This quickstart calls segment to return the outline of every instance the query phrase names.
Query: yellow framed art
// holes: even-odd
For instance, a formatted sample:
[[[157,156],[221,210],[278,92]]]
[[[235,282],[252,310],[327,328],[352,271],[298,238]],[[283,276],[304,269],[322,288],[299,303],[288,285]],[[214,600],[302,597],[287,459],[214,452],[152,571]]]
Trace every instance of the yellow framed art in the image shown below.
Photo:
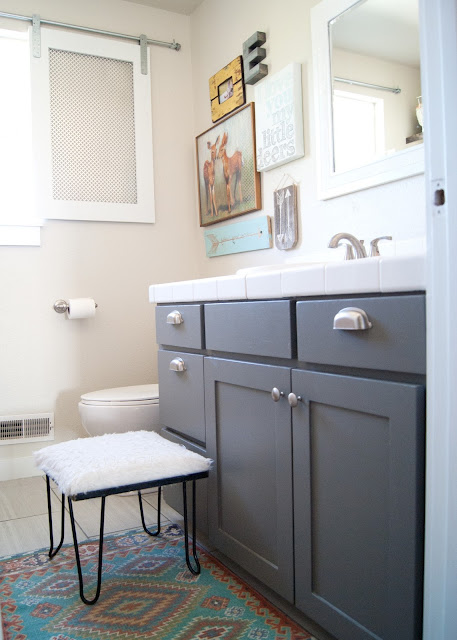
[[[212,121],[216,122],[245,103],[245,89],[243,75],[242,57],[240,55],[209,79],[209,89],[211,104],[211,109]]]

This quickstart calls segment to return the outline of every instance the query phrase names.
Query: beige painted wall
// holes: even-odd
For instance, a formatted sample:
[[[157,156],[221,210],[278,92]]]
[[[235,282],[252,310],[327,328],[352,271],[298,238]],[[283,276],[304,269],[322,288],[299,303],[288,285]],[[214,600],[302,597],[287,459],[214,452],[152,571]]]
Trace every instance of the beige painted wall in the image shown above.
[[[302,63],[305,157],[262,174],[262,210],[236,219],[240,221],[259,215],[273,215],[273,192],[285,174],[290,174],[299,185],[300,194],[299,243],[296,249],[286,252],[273,249],[206,259],[202,229],[199,238],[198,252],[201,275],[216,275],[233,272],[240,267],[279,262],[314,251],[324,250],[331,236],[336,232],[348,231],[368,241],[374,237],[388,234],[399,240],[425,236],[425,200],[423,175],[326,201],[318,201],[316,194],[316,170],[314,146],[314,124],[312,50],[310,20],[310,8],[316,4],[316,0],[231,0],[229,6],[222,0],[205,0],[191,16],[192,62],[195,123],[194,135],[198,135],[212,125],[208,89],[208,79],[242,52],[242,43],[256,31],[266,31],[266,62],[271,76],[292,61]],[[247,85],[247,102],[254,99],[254,87]]]
[[[154,309],[148,302],[148,285],[152,283],[197,276],[195,243],[198,237],[194,197],[192,101],[183,99],[192,95],[189,17],[117,0],[82,0],[67,2],[56,0],[4,0],[1,9],[5,12],[27,15],[37,12],[44,18],[132,34],[145,33],[151,38],[167,41],[175,39],[183,45],[180,52],[151,46],[156,223],[152,225],[115,223],[48,221],[42,229],[41,248],[0,247],[0,415],[55,411],[55,442],[83,434],[77,410],[78,399],[82,392],[113,386],[157,382]],[[94,319],[70,321],[54,312],[52,305],[57,298],[93,296],[99,306]],[[40,444],[0,446],[0,478],[27,474],[27,458]],[[10,21],[9,25],[16,27],[22,23]]]
[[[38,13],[45,18],[167,40],[175,39],[183,45],[180,52],[152,47],[153,120],[156,206],[156,225],[51,221],[43,227],[41,248],[0,247],[0,415],[55,410],[57,441],[83,435],[76,408],[80,393],[104,387],[157,381],[154,311],[147,298],[149,284],[234,272],[238,267],[275,262],[324,248],[332,234],[345,229],[367,239],[390,232],[397,239],[422,236],[425,231],[424,190],[422,176],[323,202],[317,200],[313,143],[314,119],[312,85],[311,42],[309,11],[315,0],[230,0],[205,0],[190,18],[119,0],[3,0],[2,11],[26,15]],[[237,220],[273,213],[273,192],[286,172],[300,184],[300,241],[296,250],[284,252],[274,249],[211,259],[205,257],[203,231],[198,226],[194,137],[211,126],[208,78],[241,53],[243,42],[257,30],[266,30],[269,73],[273,74],[293,60],[302,64],[305,143],[306,157],[262,174],[263,210]],[[55,299],[92,295],[100,306],[94,319],[78,322],[57,315],[51,308]],[[0,447],[0,477],[24,475],[24,465],[37,444]],[[253,87],[247,86],[247,101],[253,100]]]

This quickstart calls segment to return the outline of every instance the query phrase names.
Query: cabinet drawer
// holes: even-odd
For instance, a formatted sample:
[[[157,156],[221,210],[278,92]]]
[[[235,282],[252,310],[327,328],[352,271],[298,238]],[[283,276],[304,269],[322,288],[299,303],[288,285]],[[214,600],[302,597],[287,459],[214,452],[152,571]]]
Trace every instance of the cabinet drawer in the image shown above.
[[[206,345],[207,349],[212,350],[262,356],[292,358],[294,350],[292,336],[292,303],[288,301],[263,301],[257,302],[218,303],[205,305],[205,325]]]
[[[297,302],[297,347],[299,360],[307,362],[421,374],[425,373],[425,297],[421,295],[310,301]],[[334,318],[341,310],[348,307],[353,307],[363,310],[372,324],[371,328],[360,330],[333,329]]]
[[[203,309],[202,305],[156,306],[156,335],[158,344],[199,349],[203,348],[203,323],[202,321]],[[173,313],[177,323],[170,322],[173,317]]]
[[[160,422],[170,428],[198,442],[204,443],[206,439],[204,405],[203,356],[201,355],[159,350],[158,355],[159,386],[160,392]],[[183,371],[177,371],[169,368],[175,366],[172,362],[179,358],[182,360],[185,368]]]

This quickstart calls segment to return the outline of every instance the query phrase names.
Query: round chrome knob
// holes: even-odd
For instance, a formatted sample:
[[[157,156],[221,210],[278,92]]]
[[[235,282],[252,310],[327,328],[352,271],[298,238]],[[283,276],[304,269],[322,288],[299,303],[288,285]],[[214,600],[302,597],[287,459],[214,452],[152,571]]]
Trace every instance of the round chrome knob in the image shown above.
[[[296,407],[298,404],[298,402],[302,401],[302,397],[297,395],[293,393],[290,393],[288,396],[288,400],[289,404],[292,408]]]
[[[271,392],[271,396],[274,402],[278,402],[282,396],[283,398],[284,396],[284,392],[280,391],[278,388],[274,387]]]

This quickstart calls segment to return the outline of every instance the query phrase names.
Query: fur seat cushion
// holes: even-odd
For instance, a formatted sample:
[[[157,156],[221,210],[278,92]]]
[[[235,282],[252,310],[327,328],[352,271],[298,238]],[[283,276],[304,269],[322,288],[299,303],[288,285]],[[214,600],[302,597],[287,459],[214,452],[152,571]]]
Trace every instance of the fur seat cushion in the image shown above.
[[[136,431],[84,438],[68,441],[45,447],[34,453],[36,465],[55,481],[61,492],[68,496],[99,490],[158,480],[173,477],[208,471],[212,461],[187,449],[181,445],[170,442],[154,432]]]

